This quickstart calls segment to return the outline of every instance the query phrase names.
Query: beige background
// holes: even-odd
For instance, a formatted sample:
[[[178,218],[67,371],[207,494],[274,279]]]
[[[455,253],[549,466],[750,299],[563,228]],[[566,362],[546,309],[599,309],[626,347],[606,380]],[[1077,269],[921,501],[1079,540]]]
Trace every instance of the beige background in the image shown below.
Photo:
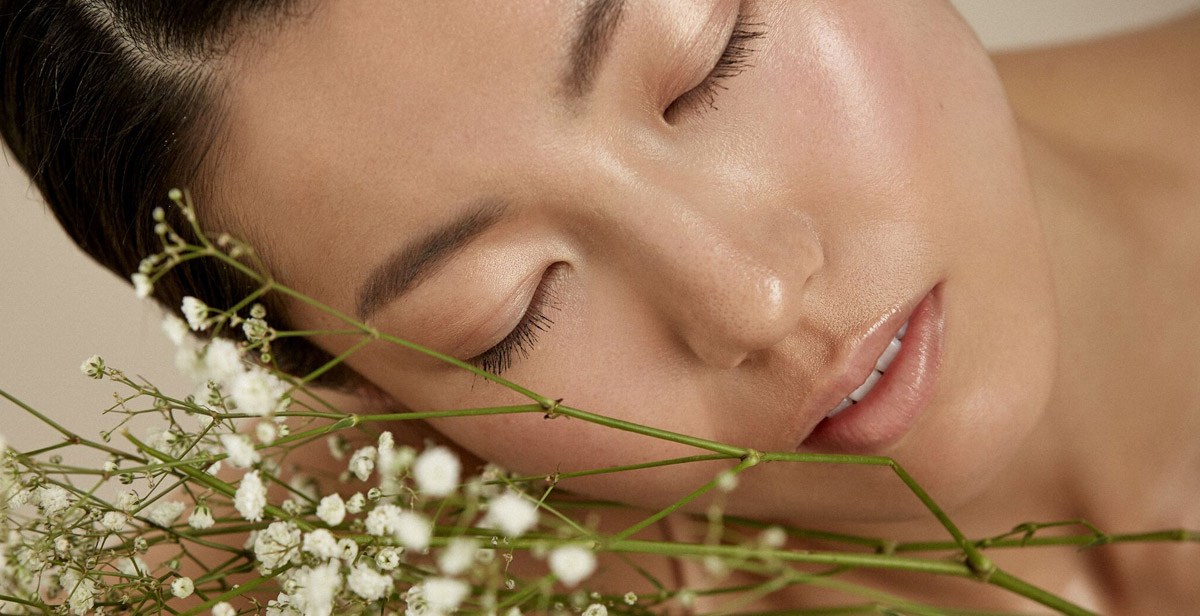
[[[70,244],[20,172],[7,163],[0,165],[0,319],[0,387],[74,429],[91,435],[115,422],[97,413],[111,403],[112,385],[83,378],[77,366],[91,354],[100,353],[109,364],[146,377],[169,392],[186,394],[192,386],[174,372],[172,349],[159,332],[160,312],[151,304],[138,301],[124,282],[100,269]],[[1200,6],[1200,0],[954,0],[990,48],[1003,49],[1080,38],[1151,23]],[[0,433],[22,449],[51,442],[54,434],[5,401],[0,401]]]

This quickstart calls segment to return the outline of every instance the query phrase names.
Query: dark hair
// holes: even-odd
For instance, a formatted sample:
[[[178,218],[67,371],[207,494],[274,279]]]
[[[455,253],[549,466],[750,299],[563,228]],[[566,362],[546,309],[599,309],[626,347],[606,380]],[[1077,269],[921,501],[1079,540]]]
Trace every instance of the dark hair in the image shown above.
[[[177,207],[169,207],[167,192],[174,187],[189,187],[200,196],[200,218],[209,224],[221,224],[204,216],[203,201],[208,181],[199,170],[218,137],[221,114],[221,61],[240,32],[281,24],[294,9],[295,0],[0,0],[0,68],[3,72],[3,94],[0,103],[0,133],[67,233],[92,258],[127,281],[143,258],[162,249],[150,212],[162,205],[174,229],[189,229]],[[230,307],[257,287],[251,280],[210,258],[186,262],[156,282],[153,297],[178,314],[183,296],[194,295],[217,307]],[[290,338],[276,341],[274,354],[285,371],[303,375],[328,361],[331,357],[306,340]],[[288,327],[281,300],[265,296],[269,320],[277,327]],[[328,372],[322,384],[348,387],[358,380],[348,368]]]

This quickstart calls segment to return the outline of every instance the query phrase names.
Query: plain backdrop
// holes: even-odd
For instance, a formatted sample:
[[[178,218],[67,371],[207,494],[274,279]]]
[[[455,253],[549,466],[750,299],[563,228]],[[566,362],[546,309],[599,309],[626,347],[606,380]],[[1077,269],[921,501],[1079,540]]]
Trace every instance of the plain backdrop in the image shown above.
[[[69,242],[20,171],[6,159],[0,166],[0,289],[0,387],[83,434],[92,435],[116,422],[114,417],[102,417],[99,411],[111,405],[114,385],[84,378],[79,371],[80,362],[93,354],[101,354],[109,364],[146,377],[166,391],[185,396],[193,387],[173,369],[173,349],[160,332],[161,312],[151,304],[137,300],[127,284],[93,263]],[[1077,39],[1148,24],[1200,8],[1199,0],[953,0],[991,49],[1008,49]],[[6,401],[0,399],[0,433],[19,448],[25,450],[54,441],[54,433]]]

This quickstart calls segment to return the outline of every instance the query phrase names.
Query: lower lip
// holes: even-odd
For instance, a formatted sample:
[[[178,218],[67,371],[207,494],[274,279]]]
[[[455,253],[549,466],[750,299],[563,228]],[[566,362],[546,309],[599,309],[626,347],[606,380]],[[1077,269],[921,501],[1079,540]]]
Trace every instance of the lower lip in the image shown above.
[[[899,354],[876,385],[863,400],[820,422],[799,447],[799,451],[864,455],[881,453],[896,442],[909,431],[932,397],[940,370],[944,333],[944,314],[940,286],[935,288],[914,308]]]

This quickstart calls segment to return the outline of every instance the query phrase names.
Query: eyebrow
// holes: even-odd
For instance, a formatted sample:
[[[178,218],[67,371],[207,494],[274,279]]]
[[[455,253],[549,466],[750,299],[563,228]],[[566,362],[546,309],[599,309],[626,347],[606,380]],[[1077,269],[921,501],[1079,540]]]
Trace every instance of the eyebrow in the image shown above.
[[[482,199],[464,210],[461,214],[422,237],[396,250],[373,268],[357,293],[356,310],[358,319],[364,322],[385,305],[397,299],[423,282],[451,257],[467,246],[471,240],[503,220],[507,211],[507,203],[496,199]]]
[[[576,103],[591,91],[598,70],[611,45],[620,24],[626,0],[588,0],[576,25],[576,33],[570,48],[568,69],[563,76],[561,88],[568,103]]]

